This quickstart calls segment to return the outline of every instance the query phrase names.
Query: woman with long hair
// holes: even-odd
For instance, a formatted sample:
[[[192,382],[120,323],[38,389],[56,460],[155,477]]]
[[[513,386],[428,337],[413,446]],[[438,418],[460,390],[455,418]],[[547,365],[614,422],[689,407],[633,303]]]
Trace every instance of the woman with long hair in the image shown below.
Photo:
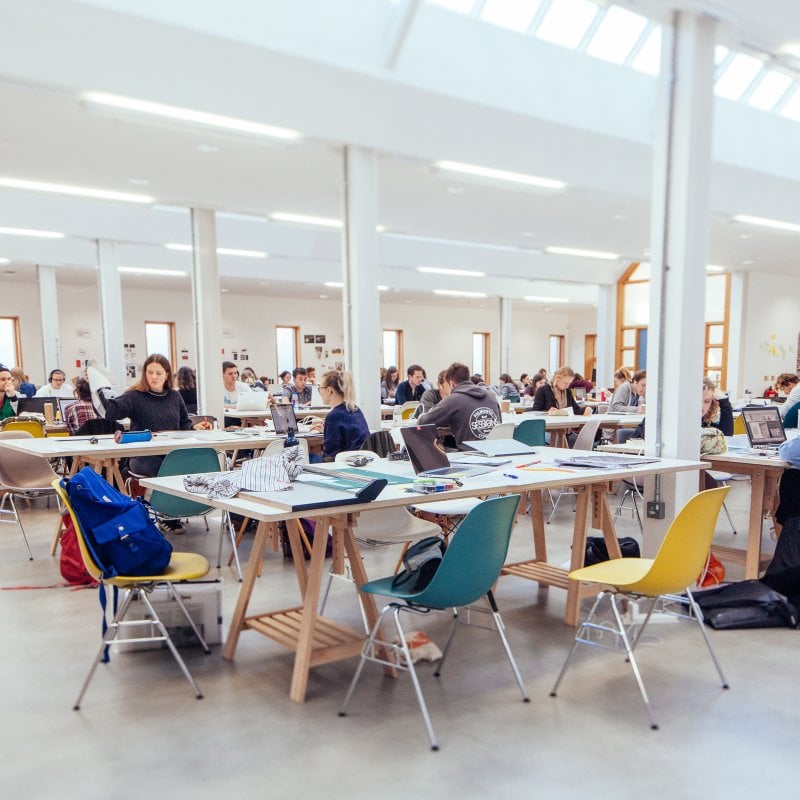
[[[546,411],[553,414],[564,408],[571,408],[576,415],[592,415],[592,409],[588,406],[585,410],[577,402],[572,391],[569,387],[575,376],[574,372],[570,366],[563,366],[554,372],[550,383],[544,383],[535,393],[533,407],[533,411]]]
[[[385,376],[381,383],[381,402],[388,400],[394,401],[399,381],[399,372],[397,366],[389,366],[386,370]]]
[[[322,377],[320,385],[320,393],[324,402],[332,409],[328,414],[322,427],[324,437],[323,448],[324,459],[331,462],[338,452],[360,449],[369,435],[369,428],[363,413],[356,404],[353,377],[349,371],[332,370],[325,373]]]

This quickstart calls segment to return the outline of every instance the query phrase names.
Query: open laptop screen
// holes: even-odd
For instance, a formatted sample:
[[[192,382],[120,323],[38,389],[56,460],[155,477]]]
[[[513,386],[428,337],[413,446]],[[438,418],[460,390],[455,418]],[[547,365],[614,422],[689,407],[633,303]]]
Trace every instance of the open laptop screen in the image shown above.
[[[286,434],[291,427],[296,433],[298,430],[298,425],[295,413],[292,405],[288,404],[278,404],[270,408],[271,416],[276,434]]]
[[[409,456],[415,474],[449,467],[450,463],[447,455],[437,442],[437,429],[435,425],[410,426],[401,428],[401,434]]]
[[[62,420],[64,421],[67,409],[77,401],[76,399],[68,398],[58,398],[58,404],[61,415]]]
[[[18,403],[18,413],[35,413],[44,414],[44,404],[49,403],[55,405],[58,401],[57,399],[45,397],[32,398],[22,397]]]
[[[744,420],[749,441],[752,447],[777,447],[786,440],[786,436],[778,408],[774,406],[747,408],[742,409],[742,416]]]

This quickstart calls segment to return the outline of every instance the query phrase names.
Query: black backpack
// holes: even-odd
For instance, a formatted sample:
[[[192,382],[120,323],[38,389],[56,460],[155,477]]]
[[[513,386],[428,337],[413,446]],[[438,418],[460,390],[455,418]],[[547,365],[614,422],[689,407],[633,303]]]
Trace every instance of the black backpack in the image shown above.
[[[428,586],[436,572],[442,560],[446,547],[443,537],[434,535],[423,539],[415,543],[408,548],[402,558],[404,569],[393,578],[392,588],[401,590],[408,593],[419,593]]]
[[[717,630],[774,627],[798,628],[798,612],[785,596],[757,580],[746,580],[694,593],[695,601],[702,611],[705,623]]]

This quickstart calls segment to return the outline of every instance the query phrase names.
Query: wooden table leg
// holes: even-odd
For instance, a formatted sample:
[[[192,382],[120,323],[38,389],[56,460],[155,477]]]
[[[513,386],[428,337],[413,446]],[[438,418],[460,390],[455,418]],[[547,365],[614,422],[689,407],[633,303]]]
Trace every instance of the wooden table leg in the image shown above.
[[[286,521],[287,534],[289,539],[291,554],[301,596],[305,595],[308,579],[308,575],[306,567],[305,552],[301,536],[301,529],[302,524],[299,519],[291,519]],[[320,530],[321,521],[318,521],[316,531]]]
[[[608,488],[606,484],[594,484],[592,490],[593,526],[602,531],[609,555],[609,558],[613,559],[622,557],[613,517],[608,504]]]
[[[246,567],[236,606],[231,620],[228,634],[223,651],[223,657],[228,660],[233,660],[239,636],[244,627],[244,620],[255,581],[259,573],[269,526],[275,524],[261,521],[258,526]]]
[[[593,491],[590,485],[576,487],[577,501],[572,546],[571,571],[583,566],[585,555],[586,542],[589,519],[590,503]],[[578,625],[580,600],[580,583],[570,579],[567,590],[567,600],[565,612],[565,624],[573,626]]]
[[[758,579],[761,548],[766,478],[764,469],[755,469],[751,475],[751,496],[746,557],[745,564],[745,579]]]
[[[546,543],[542,490],[533,490],[528,493],[530,502],[530,510],[534,549],[534,557],[536,561],[547,562]]]
[[[321,590],[321,584],[325,567],[325,557],[327,542],[327,535],[316,535],[312,547],[311,562],[307,586],[304,595],[303,610],[296,651],[290,693],[290,698],[295,702],[300,703],[304,702],[307,690],[308,678],[313,650],[314,635],[318,612],[317,612]],[[325,531],[332,520],[321,516],[317,521],[317,529]],[[334,522],[334,536],[338,535],[337,526]]]

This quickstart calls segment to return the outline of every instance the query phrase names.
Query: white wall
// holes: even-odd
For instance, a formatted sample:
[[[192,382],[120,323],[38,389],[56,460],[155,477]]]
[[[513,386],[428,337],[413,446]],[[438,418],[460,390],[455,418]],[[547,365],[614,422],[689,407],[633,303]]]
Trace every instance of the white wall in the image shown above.
[[[4,281],[0,290],[0,316],[18,317],[23,349],[22,365],[32,382],[39,386],[44,380],[43,354],[41,343],[41,316],[38,289],[36,284]]]

